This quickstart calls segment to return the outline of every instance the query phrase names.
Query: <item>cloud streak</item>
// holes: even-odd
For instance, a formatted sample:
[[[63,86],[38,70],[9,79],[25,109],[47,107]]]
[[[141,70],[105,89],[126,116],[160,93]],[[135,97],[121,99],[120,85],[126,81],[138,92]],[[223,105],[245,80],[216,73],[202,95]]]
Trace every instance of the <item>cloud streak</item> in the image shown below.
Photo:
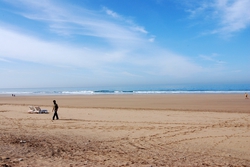
[[[51,64],[57,64],[73,66],[82,67],[86,67],[84,68],[90,67],[92,68],[96,66],[100,63],[107,63],[111,61],[109,57],[100,53],[100,51],[96,51],[92,49],[84,48],[77,47],[68,45],[51,42],[42,41],[42,40],[9,31],[8,30],[0,29],[0,34],[3,38],[0,39],[0,45],[2,46],[0,50],[1,52],[1,56],[5,58],[1,60],[8,61],[5,59],[18,59],[24,61],[39,63]],[[112,58],[113,61],[116,57],[114,54]],[[12,39],[8,42],[6,42],[6,39]]]
[[[249,11],[250,1],[248,0],[212,0],[214,1],[202,0],[204,1],[199,1],[199,3],[194,3],[194,4],[192,8],[187,10],[190,14],[190,18],[195,19],[193,18],[200,17],[204,17],[206,22],[208,21],[212,22],[214,21],[216,26],[214,29],[210,30],[210,34],[220,34],[228,36],[230,36],[234,33],[245,29],[250,26],[250,9]]]
[[[68,6],[67,9],[63,6],[59,4],[53,4],[53,1],[35,1],[21,0],[23,8],[27,8],[27,10],[18,12],[23,16],[28,19],[32,20],[46,23],[52,32],[56,33],[59,35],[68,37],[76,35],[89,36],[99,38],[104,40],[114,45],[118,44],[123,45],[128,45],[130,46],[139,42],[147,41],[147,37],[143,35],[148,33],[142,26],[137,25],[132,21],[130,21],[121,16],[107,8],[103,8],[107,15],[103,16],[105,13],[98,11],[94,11],[81,8],[74,6]],[[116,19],[110,22],[109,16]],[[14,2],[18,2],[18,0]]]
[[[125,71],[133,76],[137,76],[142,74],[153,75],[185,76],[191,75],[199,70],[196,65],[183,57],[159,48],[155,48],[147,44],[146,48],[153,51],[143,54],[137,54],[130,50],[113,49],[111,50],[100,50],[96,48],[84,48],[51,42],[48,42],[32,37],[21,35],[8,30],[0,29],[0,34],[3,38],[0,39],[0,54],[1,60],[9,61],[10,60],[18,60],[53,66],[75,68],[81,68],[92,71],[113,72]],[[12,39],[9,44],[5,39]],[[188,67],[188,70],[185,68]]]
[[[214,32],[225,33],[231,33],[239,31],[243,29],[244,29],[250,25],[250,9],[249,11],[250,1],[248,0],[236,0],[232,2],[228,0],[217,0],[219,1],[215,4],[215,8],[216,8],[218,12],[218,16],[220,20],[221,28]]]

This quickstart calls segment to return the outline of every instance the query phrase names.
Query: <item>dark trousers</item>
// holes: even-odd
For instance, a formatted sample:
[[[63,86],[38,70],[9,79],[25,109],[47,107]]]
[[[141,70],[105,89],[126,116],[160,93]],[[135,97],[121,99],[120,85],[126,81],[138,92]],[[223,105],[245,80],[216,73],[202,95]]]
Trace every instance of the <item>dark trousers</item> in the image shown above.
[[[59,119],[57,112],[58,111],[55,111],[53,117],[53,121],[56,116],[56,119]]]

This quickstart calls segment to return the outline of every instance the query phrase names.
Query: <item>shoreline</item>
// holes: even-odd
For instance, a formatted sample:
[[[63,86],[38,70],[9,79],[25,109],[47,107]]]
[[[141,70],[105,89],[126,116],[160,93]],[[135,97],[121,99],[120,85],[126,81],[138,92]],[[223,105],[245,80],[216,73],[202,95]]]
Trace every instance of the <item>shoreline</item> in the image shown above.
[[[112,93],[97,93],[94,91],[92,91],[96,93],[22,93],[18,92],[6,93],[0,93],[0,97],[4,97],[13,95],[22,96],[91,96],[114,95],[173,95],[177,94],[182,95],[195,94],[193,95],[206,94],[210,94],[214,95],[219,94],[236,94],[236,95],[248,93],[249,95],[250,91],[249,90],[247,91],[161,91],[148,91],[137,93],[139,92],[134,92],[126,93],[126,91],[124,92],[119,92],[115,93],[115,91]]]

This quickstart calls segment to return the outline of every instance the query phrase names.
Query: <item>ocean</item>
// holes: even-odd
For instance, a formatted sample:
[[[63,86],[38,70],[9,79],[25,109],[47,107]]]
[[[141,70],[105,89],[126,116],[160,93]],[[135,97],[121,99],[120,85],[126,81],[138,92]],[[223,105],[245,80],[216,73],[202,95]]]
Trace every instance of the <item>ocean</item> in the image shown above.
[[[11,94],[19,95],[91,95],[112,94],[191,94],[200,94],[205,93],[209,94],[224,93],[232,93],[239,94],[250,93],[250,84],[236,84],[226,85],[222,84],[208,85],[203,85],[165,85],[143,86],[138,86],[134,87],[130,86],[124,87],[71,87],[49,88],[0,88],[0,95],[13,95]]]

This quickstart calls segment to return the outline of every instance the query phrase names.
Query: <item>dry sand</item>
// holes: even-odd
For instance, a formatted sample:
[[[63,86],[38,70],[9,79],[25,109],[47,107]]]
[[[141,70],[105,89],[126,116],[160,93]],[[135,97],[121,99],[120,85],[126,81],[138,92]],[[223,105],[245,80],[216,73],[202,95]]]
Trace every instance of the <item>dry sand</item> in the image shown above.
[[[154,166],[250,166],[250,99],[244,99],[244,95],[238,94],[169,94],[165,95],[100,95],[78,96],[18,96],[14,97],[0,96],[0,166],[6,166],[69,166],[143,166],[147,167]],[[29,104],[49,110],[49,114],[27,114]],[[59,120],[51,121],[52,115],[53,99],[57,100],[59,107]]]

